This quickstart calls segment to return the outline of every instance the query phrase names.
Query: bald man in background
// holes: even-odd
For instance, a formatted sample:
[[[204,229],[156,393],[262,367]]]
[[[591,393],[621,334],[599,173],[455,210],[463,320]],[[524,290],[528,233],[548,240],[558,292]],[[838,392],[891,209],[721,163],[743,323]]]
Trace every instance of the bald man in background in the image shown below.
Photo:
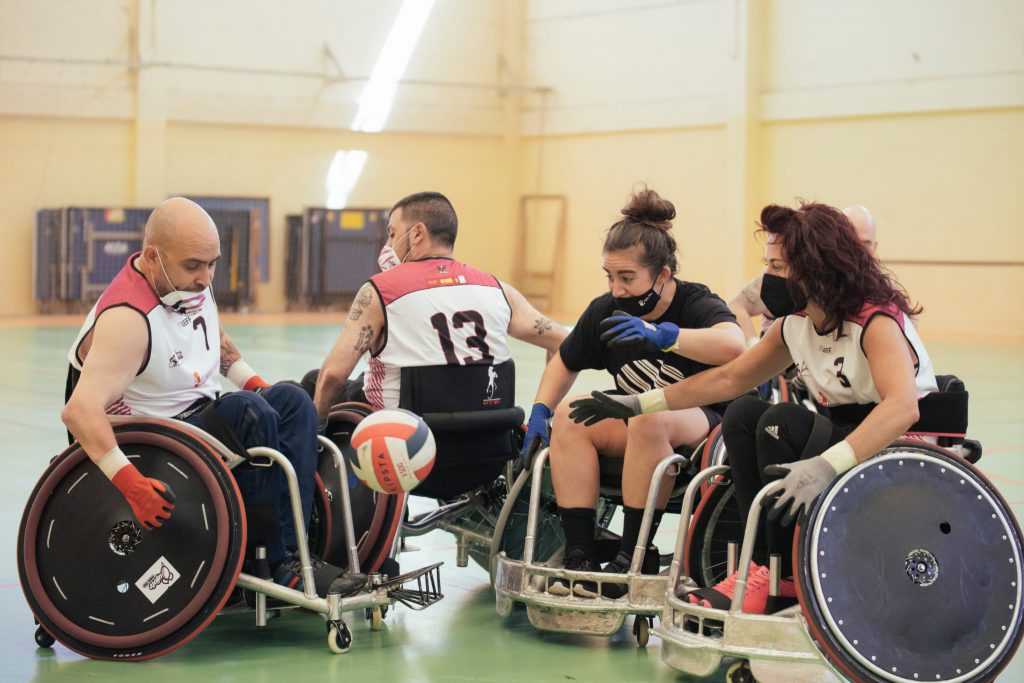
[[[729,307],[735,315],[744,335],[748,348],[758,341],[759,337],[752,320],[754,316],[762,316],[762,334],[774,321],[760,297],[763,273],[760,273],[746,284],[734,298],[728,302]],[[877,228],[871,212],[864,205],[855,205],[842,210],[851,222],[860,240],[872,255],[876,255],[877,243]]]
[[[92,461],[122,495],[140,527],[151,531],[171,519],[176,501],[168,483],[144,476],[119,448],[108,417],[115,415],[138,415],[177,419],[201,427],[237,451],[261,445],[282,451],[296,469],[305,521],[309,521],[317,462],[316,411],[308,395],[295,384],[268,385],[242,359],[239,350],[221,326],[211,286],[220,252],[219,234],[210,216],[194,202],[177,196],[158,205],[147,221],[142,251],[132,255],[92,309],[69,352],[74,389],[60,417]],[[258,467],[245,463],[232,470],[247,507],[250,543],[264,545],[274,581],[302,591],[294,525],[282,469]],[[318,593],[352,594],[362,588],[365,578],[319,562],[314,565]],[[242,389],[221,397],[220,374]]]

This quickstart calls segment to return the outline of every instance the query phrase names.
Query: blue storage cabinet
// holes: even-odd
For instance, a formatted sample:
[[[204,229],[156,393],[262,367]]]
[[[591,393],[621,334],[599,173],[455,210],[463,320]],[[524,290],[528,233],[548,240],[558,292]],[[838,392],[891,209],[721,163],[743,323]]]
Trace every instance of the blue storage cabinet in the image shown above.
[[[380,208],[351,208],[338,210],[316,207],[305,209],[304,228],[306,232],[308,273],[308,300],[311,305],[318,306],[351,299],[367,279],[378,271],[377,260],[380,250],[387,238],[386,231],[388,210]]]
[[[209,196],[188,196],[208,212],[219,211],[249,211],[254,215],[250,230],[250,236],[251,242],[249,247],[250,257],[253,261],[256,281],[266,283],[269,279],[269,233],[270,199],[263,197]]]
[[[141,249],[145,224],[152,210],[148,208],[94,208],[68,207],[65,212],[68,247],[65,262],[69,272],[66,299],[92,305],[125,264],[129,256]]]

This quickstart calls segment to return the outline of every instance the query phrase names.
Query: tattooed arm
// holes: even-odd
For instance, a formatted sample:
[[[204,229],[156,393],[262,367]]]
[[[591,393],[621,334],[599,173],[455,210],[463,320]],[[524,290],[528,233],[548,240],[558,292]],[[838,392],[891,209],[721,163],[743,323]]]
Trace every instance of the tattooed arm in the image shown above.
[[[326,419],[333,398],[344,384],[364,353],[379,349],[384,321],[383,310],[379,297],[374,287],[367,281],[357,294],[340,335],[324,362],[317,379],[316,394],[314,400],[320,420]]]
[[[258,388],[269,386],[242,358],[237,346],[221,326],[220,333],[220,373],[239,388],[246,390],[254,390]]]
[[[237,361],[241,359],[241,354],[237,346],[223,328],[220,329],[220,374],[226,377],[231,366]]]
[[[506,283],[500,283],[512,310],[512,314],[508,332],[512,337],[546,349],[548,361],[556,354],[562,341],[567,335],[565,328],[555,323],[537,311],[519,291]]]
[[[760,292],[763,274],[759,274],[747,283],[735,297],[728,302],[729,307],[736,316],[739,325],[743,332],[745,340],[749,343],[758,336],[752,321],[753,316],[762,316],[769,313],[760,298]]]

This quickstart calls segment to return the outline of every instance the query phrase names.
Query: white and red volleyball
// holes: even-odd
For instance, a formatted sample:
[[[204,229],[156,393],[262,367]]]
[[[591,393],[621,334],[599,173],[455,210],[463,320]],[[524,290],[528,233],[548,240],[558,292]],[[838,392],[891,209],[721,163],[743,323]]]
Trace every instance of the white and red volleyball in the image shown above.
[[[355,474],[364,484],[381,493],[395,494],[415,488],[429,475],[434,463],[436,449],[434,437],[426,423],[421,417],[407,410],[393,408],[378,410],[362,420],[352,434],[350,443],[355,450],[355,457],[351,465]]]

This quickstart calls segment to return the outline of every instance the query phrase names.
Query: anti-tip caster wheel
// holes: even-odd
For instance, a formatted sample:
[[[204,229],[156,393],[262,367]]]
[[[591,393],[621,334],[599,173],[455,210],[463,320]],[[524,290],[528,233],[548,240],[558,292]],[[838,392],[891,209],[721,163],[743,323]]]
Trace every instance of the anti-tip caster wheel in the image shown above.
[[[747,661],[739,661],[730,665],[726,673],[726,681],[729,683],[757,683]]]
[[[35,632],[34,637],[37,646],[41,648],[51,648],[55,642],[55,639],[41,627],[38,627]]]
[[[379,631],[382,629],[383,621],[383,613],[381,608],[372,608],[367,610],[369,614],[368,617],[370,624],[370,631]]]
[[[633,635],[635,636],[638,646],[642,648],[647,646],[649,640],[650,630],[650,622],[647,616],[637,616],[634,621],[633,626]]]
[[[351,647],[352,639],[352,635],[350,630],[345,622],[341,621],[334,622],[330,620],[327,625],[327,644],[332,653],[337,654],[343,654],[348,652]]]

